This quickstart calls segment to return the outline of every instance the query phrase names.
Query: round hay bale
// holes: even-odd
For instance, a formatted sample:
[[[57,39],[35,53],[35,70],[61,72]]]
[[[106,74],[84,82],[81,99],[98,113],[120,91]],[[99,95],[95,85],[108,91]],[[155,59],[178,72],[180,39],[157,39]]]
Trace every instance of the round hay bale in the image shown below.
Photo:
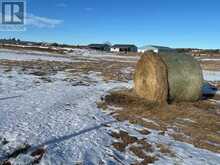
[[[136,70],[134,77],[134,88],[137,95],[150,101],[155,101],[160,103],[164,103],[166,101],[173,102],[173,101],[177,102],[186,101],[196,101],[200,99],[202,95],[203,77],[202,70],[198,62],[192,56],[184,54],[172,53],[167,54],[167,53],[158,54],[160,55],[150,53],[152,54],[144,54],[139,61],[137,65]]]
[[[144,54],[138,62],[136,68],[135,74],[134,77],[134,89],[137,95],[149,101],[161,103],[165,103],[167,101],[168,93],[167,68],[165,64],[161,59],[160,56],[158,56],[154,54]]]
[[[185,54],[169,53],[170,54],[164,53],[160,53],[159,55],[167,66],[168,71],[168,75],[169,93],[168,100],[172,102],[175,101],[175,102],[186,101],[196,101],[200,99],[202,95],[203,77],[203,75],[201,67],[194,57]]]

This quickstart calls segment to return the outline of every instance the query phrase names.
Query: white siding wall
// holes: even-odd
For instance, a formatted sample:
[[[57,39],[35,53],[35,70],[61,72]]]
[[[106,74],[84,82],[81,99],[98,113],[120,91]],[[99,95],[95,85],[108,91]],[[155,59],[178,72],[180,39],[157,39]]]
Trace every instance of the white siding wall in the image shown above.
[[[120,49],[118,48],[111,48],[111,52],[120,52]]]
[[[160,51],[156,48],[148,48],[144,49],[139,49],[138,52],[143,53],[149,51],[154,51],[152,52],[158,53]]]

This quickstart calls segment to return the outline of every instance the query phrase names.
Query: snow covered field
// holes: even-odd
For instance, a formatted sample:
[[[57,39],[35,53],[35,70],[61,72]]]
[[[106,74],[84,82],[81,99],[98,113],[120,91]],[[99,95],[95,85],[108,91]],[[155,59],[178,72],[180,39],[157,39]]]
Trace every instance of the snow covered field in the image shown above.
[[[74,86],[61,80],[66,76],[64,75],[57,75],[54,83],[45,84],[41,82],[34,76],[20,75],[14,71],[14,72],[1,76],[1,104],[0,126],[1,134],[10,141],[11,140],[15,140],[19,142],[25,141],[34,146],[48,146],[48,155],[45,161],[52,162],[58,164],[70,164],[74,162],[86,161],[95,163],[102,160],[104,156],[109,157],[105,159],[111,161],[110,157],[105,154],[108,145],[110,145],[110,137],[104,130],[98,129],[102,124],[114,121],[110,116],[107,116],[99,111],[96,106],[96,100],[99,100],[101,95],[108,91],[109,89],[120,86],[127,86],[127,84],[116,84],[114,83],[106,84],[99,82],[100,78],[95,74],[85,75],[86,78],[95,83],[88,86]],[[9,148],[6,146],[2,148],[1,147],[3,156],[4,150]],[[37,86],[35,81],[39,81]],[[10,97],[19,96],[15,98]],[[91,159],[93,156],[95,160]]]
[[[214,165],[220,164],[220,154],[214,153],[210,151],[196,148],[192,145],[185,143],[176,141],[167,134],[161,135],[158,131],[150,130],[150,134],[145,135],[138,132],[144,127],[137,125],[133,125],[127,122],[122,122],[116,121],[108,112],[104,112],[96,106],[98,101],[111,90],[123,88],[132,88],[132,82],[109,81],[105,82],[99,72],[90,71],[86,74],[82,73],[72,73],[65,71],[52,74],[47,76],[51,81],[46,82],[39,76],[22,72],[18,66],[6,71],[5,66],[0,66],[0,163],[8,158],[16,149],[25,144],[32,146],[27,151],[9,159],[14,165],[32,164],[34,158],[30,155],[35,149],[43,147],[46,151],[39,164],[46,165],[58,165],[63,164],[67,165],[78,164],[95,165],[100,164],[130,164],[143,161],[129,150],[122,152],[115,149],[112,144],[115,140],[111,135],[112,132],[117,132],[121,130],[128,132],[130,136],[145,140],[153,146],[153,151],[145,154],[154,156],[158,159],[153,163],[158,165],[171,164],[201,165],[205,164]],[[0,55],[0,60],[6,60],[29,61],[38,60],[72,62],[74,66],[74,58],[70,58],[51,56],[24,55],[15,53],[8,53],[2,52]],[[163,144],[168,146],[175,156],[171,156],[160,152],[155,144]],[[108,59],[113,61],[134,62],[138,59],[135,57],[125,58],[111,55]],[[91,58],[91,55],[85,55],[79,59],[79,54],[76,54],[77,60],[96,59],[102,60],[104,58],[97,55]],[[211,72],[204,72],[205,78],[207,80],[219,79],[219,73],[215,73],[213,78]],[[128,72],[133,70],[129,68]],[[127,70],[121,69],[125,72]]]
[[[77,62],[82,60],[85,61],[114,61],[116,60],[118,62],[135,62],[140,58],[137,56],[123,56],[117,55],[110,53],[105,53],[97,51],[88,50],[84,49],[73,49],[73,52],[66,55],[57,54],[53,54],[48,52],[44,52],[44,53],[37,51],[31,51],[25,50],[27,51],[6,50],[1,50],[0,53],[0,60],[8,59],[9,60],[25,61],[38,60],[52,61],[73,62]],[[117,57],[117,58],[114,57],[118,56]]]
[[[21,54],[9,52],[0,52],[0,60],[8,60],[25,61],[39,60],[52,61],[56,61],[71,62],[71,60],[67,58],[57,57],[46,55],[42,55],[38,54],[40,55],[32,54]]]
[[[220,71],[209,71],[205,70],[204,72],[203,70],[204,79],[208,81],[220,81]]]
[[[214,58],[209,57],[203,58],[205,57],[196,57],[197,60],[202,61],[220,61],[220,58],[216,58],[212,57]]]

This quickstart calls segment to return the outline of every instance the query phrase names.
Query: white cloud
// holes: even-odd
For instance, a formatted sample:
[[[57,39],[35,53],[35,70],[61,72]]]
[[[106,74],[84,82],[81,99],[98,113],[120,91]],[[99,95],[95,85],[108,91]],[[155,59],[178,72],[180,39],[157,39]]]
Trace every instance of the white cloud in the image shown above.
[[[45,17],[36,16],[32,14],[27,14],[26,19],[26,25],[29,25],[34,26],[40,28],[53,28],[62,23],[64,21],[57,19],[53,19]]]

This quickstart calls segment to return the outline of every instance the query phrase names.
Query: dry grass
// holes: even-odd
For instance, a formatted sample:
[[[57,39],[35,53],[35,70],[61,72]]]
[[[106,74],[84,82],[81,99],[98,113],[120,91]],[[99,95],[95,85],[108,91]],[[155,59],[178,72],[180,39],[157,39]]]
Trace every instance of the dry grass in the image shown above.
[[[169,156],[174,157],[175,157],[175,153],[174,152],[170,150],[169,146],[168,146],[165,144],[157,144],[157,146],[160,150],[160,152]]]
[[[0,45],[1,50],[2,49],[6,49],[20,51],[26,51],[24,50],[29,51],[36,51],[45,52],[52,53],[61,54],[65,54],[65,51],[64,51],[60,49],[61,50],[57,50],[50,48],[43,48],[35,46],[23,47],[12,45]]]
[[[128,120],[132,123],[142,125],[148,128],[159,130],[163,133],[169,128],[172,128],[175,132],[175,134],[171,134],[175,139],[193,144],[197,147],[220,153],[220,132],[220,109],[216,106],[207,101],[201,101],[193,103],[178,103],[170,105],[159,106],[158,104],[144,101],[145,100],[140,99],[129,91],[121,91],[117,92],[113,92],[105,98],[105,105],[111,105],[124,108],[123,110],[115,113],[114,116],[117,119],[121,121]],[[143,118],[152,119],[155,123],[145,121]]]
[[[37,74],[40,76],[44,75],[57,73],[59,71],[64,71],[68,70],[68,72],[73,73],[87,73],[91,71],[98,72],[100,72],[103,77],[104,81],[114,80],[119,81],[123,81],[127,82],[127,81],[132,79],[133,75],[133,73],[123,73],[120,69],[125,69],[129,67],[133,67],[136,65],[132,63],[117,62],[105,61],[101,62],[94,61],[86,62],[88,61],[82,62],[78,62],[70,63],[66,62],[44,61],[39,60],[37,61],[24,61],[0,60],[0,65],[5,67],[5,72],[11,71],[13,67],[14,68],[20,67],[23,72],[30,71],[34,71],[33,74]]]
[[[161,135],[164,135],[168,127],[173,129],[177,132],[172,135],[175,139],[193,144],[198,147],[206,149],[220,153],[220,147],[214,144],[220,144],[220,117],[219,119],[220,109],[207,101],[202,101],[195,103],[183,103],[160,106],[154,102],[147,102],[143,99],[141,99],[132,92],[134,91],[121,91],[112,93],[105,98],[105,102],[99,103],[99,108],[107,109],[109,105],[114,105],[118,107],[122,107],[123,111],[118,111],[114,114],[116,119],[123,121],[128,119],[131,123],[143,125],[144,127],[159,130],[161,131]],[[28,72],[34,70],[33,74],[38,71],[43,72],[41,77],[44,79],[46,74],[53,74],[59,71],[67,71],[71,73],[87,73],[91,71],[100,72],[106,81],[112,80],[123,81],[127,81],[133,79],[133,73],[124,73],[120,70],[130,67],[131,68],[135,68],[136,63],[117,62],[117,61],[112,62],[103,60],[102,62],[93,61],[77,62],[72,63],[62,62],[36,61],[15,61],[1,60],[0,65],[5,67],[5,72],[9,72],[14,68],[20,68],[22,72]],[[138,140],[134,137],[129,137],[128,133],[122,132],[121,136],[113,135],[116,139],[122,140],[113,144],[115,148],[123,152],[129,143],[134,144],[131,142],[138,143],[142,143],[142,148],[131,148],[135,155],[141,156],[142,151],[146,151],[150,152],[152,148],[145,140]],[[203,67],[208,69],[212,68],[216,68],[220,69],[220,64],[214,63],[204,62]],[[143,162],[139,163],[146,164],[155,161],[156,157],[146,156]],[[162,152],[173,155],[167,146],[158,146]],[[139,132],[143,134],[149,134],[149,130],[145,129]],[[152,119],[155,123],[147,122],[142,119],[145,118]],[[119,137],[124,135],[124,138]],[[191,120],[184,120],[189,119]]]
[[[133,52],[126,52],[128,53],[122,52],[118,52],[120,53],[116,53],[119,55],[124,56],[141,56],[142,54],[143,53]]]
[[[215,60],[211,61],[202,61],[200,62],[201,66],[204,70],[208,70],[219,71],[220,69],[220,62],[218,61],[213,61]]]
[[[135,73],[134,78],[134,89],[137,94],[137,95],[150,101],[155,101],[161,104],[163,104],[167,102],[168,98],[168,72],[166,64],[163,61],[160,57],[154,54],[143,54],[137,64]]]
[[[143,161],[139,163],[135,163],[138,164],[147,164],[155,162],[157,160],[156,157],[147,155],[146,153],[152,153],[153,151],[152,145],[146,142],[146,139],[142,139],[138,140],[136,137],[132,136],[130,136],[127,132],[121,131],[118,132],[120,133],[112,132],[111,136],[119,141],[120,142],[115,142],[112,144],[114,148],[121,152],[125,152],[127,150],[131,151],[134,155],[142,159],[143,159]],[[136,145],[134,144],[138,144],[138,146]]]
[[[2,163],[0,160],[0,164],[5,165],[12,165],[11,161],[15,158],[16,158],[20,155],[29,155],[33,157],[33,159],[31,163],[32,165],[37,164],[39,164],[46,152],[47,151],[43,148],[41,148],[35,149],[32,153],[28,153],[29,151],[27,150],[31,149],[31,146],[28,144],[23,144],[16,149],[9,155],[7,156],[6,161],[5,159]],[[5,145],[4,143],[3,145]]]

